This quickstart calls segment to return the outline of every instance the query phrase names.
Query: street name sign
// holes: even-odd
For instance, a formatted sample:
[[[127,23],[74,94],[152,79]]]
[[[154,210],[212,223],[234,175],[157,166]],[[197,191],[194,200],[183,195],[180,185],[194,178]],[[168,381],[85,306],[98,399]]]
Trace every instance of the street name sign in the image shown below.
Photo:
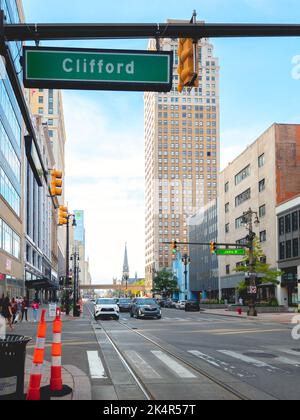
[[[217,249],[216,253],[220,256],[230,256],[234,255],[239,256],[244,256],[246,253],[245,249]]]
[[[67,89],[90,90],[148,91],[165,92],[172,90],[173,54],[169,51],[146,51],[124,50],[85,49],[41,47],[23,47],[24,84],[25,88]]]

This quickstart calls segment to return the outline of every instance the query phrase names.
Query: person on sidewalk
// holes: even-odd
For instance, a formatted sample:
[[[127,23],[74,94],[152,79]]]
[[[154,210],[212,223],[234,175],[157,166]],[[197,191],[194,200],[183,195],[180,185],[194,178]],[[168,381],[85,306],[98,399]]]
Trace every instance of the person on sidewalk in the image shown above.
[[[32,308],[33,312],[34,323],[38,322],[37,321],[38,313],[40,307],[38,301],[37,302],[36,298],[32,304]]]
[[[15,322],[18,310],[18,306],[17,302],[15,298],[12,298],[11,304],[12,316],[12,324],[16,323]]]
[[[26,322],[28,322],[28,301],[26,297],[24,297],[22,301],[22,313],[21,322],[22,322],[24,318],[24,314],[25,316]]]
[[[6,320],[11,331],[15,330],[14,329],[12,325],[12,322],[13,316],[11,303],[9,297],[4,298],[4,302],[2,308],[2,315]]]

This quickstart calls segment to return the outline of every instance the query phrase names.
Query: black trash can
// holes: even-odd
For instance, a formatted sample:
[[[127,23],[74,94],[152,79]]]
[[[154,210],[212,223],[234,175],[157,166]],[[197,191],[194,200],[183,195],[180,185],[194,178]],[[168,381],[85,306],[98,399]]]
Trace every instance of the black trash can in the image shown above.
[[[75,309],[74,316],[76,317],[80,317],[81,314],[80,309],[80,305],[78,304],[76,304]]]
[[[0,400],[19,400],[23,399],[24,393],[25,358],[26,356],[26,346],[31,339],[29,337],[14,335],[7,335],[5,339],[0,339]]]

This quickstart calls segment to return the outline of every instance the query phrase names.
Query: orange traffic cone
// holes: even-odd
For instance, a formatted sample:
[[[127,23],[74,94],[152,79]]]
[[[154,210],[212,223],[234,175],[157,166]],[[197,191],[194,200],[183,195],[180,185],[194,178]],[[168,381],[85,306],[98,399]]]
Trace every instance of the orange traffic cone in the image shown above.
[[[46,310],[43,310],[42,313],[37,335],[36,344],[33,360],[28,391],[26,399],[29,400],[40,400],[40,391],[42,375],[42,370],[44,358],[46,335],[47,326],[45,320],[45,316]]]
[[[62,352],[61,335],[62,329],[61,312],[60,308],[57,308],[56,313],[56,318],[53,323],[53,333],[52,356],[52,365],[51,370],[50,389],[52,392],[60,391],[63,389],[62,376],[61,360]]]

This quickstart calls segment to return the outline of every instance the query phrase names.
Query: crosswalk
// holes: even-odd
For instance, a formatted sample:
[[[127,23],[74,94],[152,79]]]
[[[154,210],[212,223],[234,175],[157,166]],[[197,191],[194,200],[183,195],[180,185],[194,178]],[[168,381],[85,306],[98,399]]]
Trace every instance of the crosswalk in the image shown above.
[[[194,349],[186,350],[186,360],[196,367],[198,366],[205,370],[205,366],[209,366],[222,371],[235,377],[241,380],[244,378],[254,378],[264,374],[268,375],[285,374],[287,375],[298,374],[297,370],[300,369],[300,350],[280,347],[275,350],[266,348],[262,350],[247,350],[239,351],[230,349],[215,349],[205,353],[202,349]],[[169,380],[175,381],[180,380],[196,380],[200,374],[176,358],[161,350],[150,349],[142,351],[129,349],[124,351],[125,357],[134,370],[146,381],[154,382],[158,381]],[[91,376],[92,379],[108,378],[97,352],[87,352]]]

